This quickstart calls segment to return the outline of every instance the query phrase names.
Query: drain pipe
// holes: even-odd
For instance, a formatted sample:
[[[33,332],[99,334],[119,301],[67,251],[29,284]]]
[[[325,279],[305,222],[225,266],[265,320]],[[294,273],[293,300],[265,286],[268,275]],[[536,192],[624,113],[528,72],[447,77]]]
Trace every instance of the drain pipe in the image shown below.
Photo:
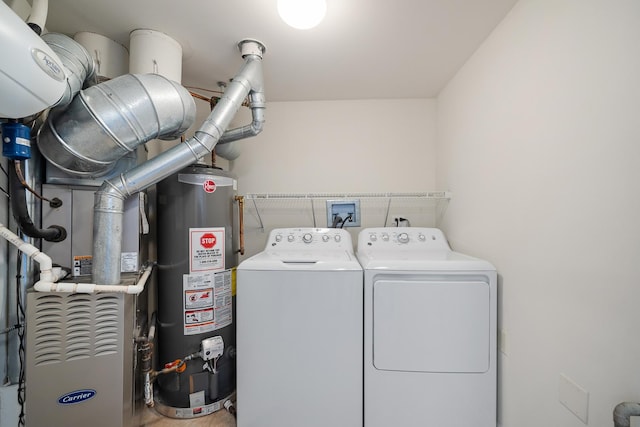
[[[628,402],[623,402],[616,406],[613,413],[614,427],[630,427],[630,418],[633,416],[640,416],[640,403]]]
[[[96,283],[103,285],[120,285],[120,278],[121,240],[122,241],[124,201],[127,197],[143,190],[202,158],[213,150],[247,96],[251,95],[253,104],[251,108],[265,109],[265,102],[263,91],[262,58],[265,48],[263,44],[255,40],[243,40],[238,45],[245,62],[239,73],[235,76],[216,105],[200,128],[193,137],[121,175],[117,178],[105,181],[99,190],[95,193],[94,218],[93,272]]]
[[[138,294],[143,291],[154,266],[152,265],[146,266],[141,276],[135,285],[123,286],[112,286],[82,283],[72,283],[68,282],[60,283],[55,283],[67,274],[59,267],[53,267],[52,260],[49,256],[42,252],[36,247],[22,240],[22,239],[0,223],[0,236],[16,247],[21,252],[38,263],[40,270],[40,280],[34,284],[34,290],[41,292],[84,293],[107,292],[134,294]]]

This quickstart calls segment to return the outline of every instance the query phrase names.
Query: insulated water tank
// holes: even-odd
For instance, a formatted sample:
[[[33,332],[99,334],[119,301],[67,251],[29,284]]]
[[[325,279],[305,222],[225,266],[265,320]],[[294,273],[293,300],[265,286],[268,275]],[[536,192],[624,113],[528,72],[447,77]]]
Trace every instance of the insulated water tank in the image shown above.
[[[160,369],[166,364],[181,359],[190,358],[184,371],[161,375],[157,378],[156,395],[156,407],[162,414],[176,418],[190,418],[216,412],[235,391],[235,270],[238,260],[235,226],[235,200],[237,181],[231,174],[215,168],[202,165],[191,165],[157,184],[158,308],[157,312],[158,328],[157,359]],[[210,342],[216,343],[214,351],[221,351],[220,357],[207,356]],[[221,341],[225,347],[218,347]]]

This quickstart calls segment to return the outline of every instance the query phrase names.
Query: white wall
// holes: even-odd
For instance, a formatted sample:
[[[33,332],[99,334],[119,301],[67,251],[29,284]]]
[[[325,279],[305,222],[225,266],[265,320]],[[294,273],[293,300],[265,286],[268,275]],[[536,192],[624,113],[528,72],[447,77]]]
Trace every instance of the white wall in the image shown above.
[[[231,163],[231,171],[238,176],[238,193],[339,193],[422,192],[435,190],[435,100],[415,100],[330,101],[314,102],[289,102],[267,103],[265,130],[258,136],[241,141],[242,155]],[[265,231],[260,230],[251,202],[247,202],[247,242],[249,255],[262,249],[269,230],[276,227],[289,227],[314,226],[309,200],[303,201],[273,201],[260,204]],[[386,200],[375,202],[361,201],[363,227],[383,225]],[[420,207],[395,201],[391,209],[408,209],[416,213],[412,218],[412,225],[422,225],[421,221],[431,219],[419,213]],[[315,204],[317,227],[327,227],[324,203]],[[248,111],[244,111],[246,124],[251,120]],[[350,230],[355,239],[360,228]]]
[[[492,260],[500,274],[500,326],[506,334],[505,351],[500,360],[500,415],[503,427],[580,426],[585,424],[559,403],[559,377],[564,374],[589,393],[588,426],[612,426],[612,410],[619,401],[640,401],[640,334],[640,223],[640,3],[636,0],[521,0],[438,97],[438,160],[437,187],[452,190],[453,197],[442,225],[455,249]]]

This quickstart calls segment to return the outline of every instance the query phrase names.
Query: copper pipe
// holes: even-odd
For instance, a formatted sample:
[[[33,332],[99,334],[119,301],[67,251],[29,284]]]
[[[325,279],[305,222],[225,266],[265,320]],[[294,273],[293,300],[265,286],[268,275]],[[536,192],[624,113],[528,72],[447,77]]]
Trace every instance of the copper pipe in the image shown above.
[[[244,255],[245,251],[244,238],[244,196],[235,196],[234,199],[238,202],[239,224],[240,232],[239,230],[240,248],[238,251],[240,255]]]

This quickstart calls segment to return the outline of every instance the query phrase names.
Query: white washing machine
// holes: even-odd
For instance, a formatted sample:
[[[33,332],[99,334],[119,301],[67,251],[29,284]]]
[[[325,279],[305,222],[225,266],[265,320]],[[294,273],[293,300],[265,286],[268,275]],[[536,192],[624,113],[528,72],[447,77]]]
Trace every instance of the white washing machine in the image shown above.
[[[490,263],[452,251],[441,230],[433,228],[371,228],[362,230],[359,235],[357,256],[364,270],[364,422],[366,427],[400,426],[405,427],[496,427],[496,347],[497,273]]]
[[[350,235],[345,229],[296,228],[272,230],[264,251],[242,262],[237,269],[237,426],[244,427],[362,427],[363,343],[363,271],[355,256]]]

